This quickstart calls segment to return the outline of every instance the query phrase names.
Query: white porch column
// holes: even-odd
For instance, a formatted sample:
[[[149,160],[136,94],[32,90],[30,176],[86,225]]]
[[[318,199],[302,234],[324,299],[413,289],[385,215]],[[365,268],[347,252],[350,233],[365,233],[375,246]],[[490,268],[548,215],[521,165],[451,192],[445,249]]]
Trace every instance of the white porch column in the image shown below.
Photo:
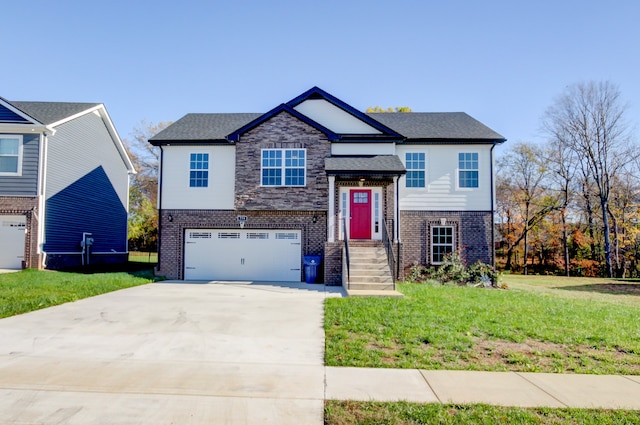
[[[327,225],[327,238],[328,242],[335,242],[335,180],[335,176],[328,176],[329,188],[329,200],[328,204]]]
[[[399,191],[398,176],[393,176],[394,192],[394,243],[398,243],[400,239],[399,231],[400,229],[399,223],[400,219],[399,215]]]

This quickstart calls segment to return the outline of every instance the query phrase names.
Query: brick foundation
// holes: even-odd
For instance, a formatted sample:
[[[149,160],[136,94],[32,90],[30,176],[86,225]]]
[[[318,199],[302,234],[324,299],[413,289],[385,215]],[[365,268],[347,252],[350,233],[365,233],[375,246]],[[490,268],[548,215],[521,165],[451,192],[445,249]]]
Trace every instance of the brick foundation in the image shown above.
[[[402,268],[405,272],[414,265],[430,266],[430,232],[431,226],[439,226],[443,224],[454,227],[455,249],[459,251],[468,265],[472,264],[478,261],[489,264],[493,262],[493,251],[491,243],[492,221],[492,214],[488,211],[446,211],[442,212],[432,211],[401,211],[401,239],[403,247],[401,251],[402,263]]]

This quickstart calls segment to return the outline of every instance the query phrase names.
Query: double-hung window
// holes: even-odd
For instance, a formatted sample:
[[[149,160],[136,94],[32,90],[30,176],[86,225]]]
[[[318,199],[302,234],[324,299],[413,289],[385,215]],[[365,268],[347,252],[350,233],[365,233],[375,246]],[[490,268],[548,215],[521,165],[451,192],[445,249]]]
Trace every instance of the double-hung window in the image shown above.
[[[431,229],[431,264],[439,264],[443,262],[445,256],[453,252],[454,250],[454,226],[433,226]]]
[[[413,152],[415,153],[407,152],[405,159],[407,172],[406,175],[406,187],[425,187],[425,153],[421,152]]]
[[[261,181],[263,186],[305,186],[306,182],[306,149],[262,149],[261,172]]]
[[[478,188],[479,184],[478,179],[478,153],[467,153],[458,153],[458,171],[459,175],[458,182],[460,188]]]
[[[22,155],[22,136],[15,135],[0,135],[0,175],[12,175],[17,176],[21,175]]]
[[[189,183],[190,187],[208,187],[209,153],[190,153],[190,168]]]

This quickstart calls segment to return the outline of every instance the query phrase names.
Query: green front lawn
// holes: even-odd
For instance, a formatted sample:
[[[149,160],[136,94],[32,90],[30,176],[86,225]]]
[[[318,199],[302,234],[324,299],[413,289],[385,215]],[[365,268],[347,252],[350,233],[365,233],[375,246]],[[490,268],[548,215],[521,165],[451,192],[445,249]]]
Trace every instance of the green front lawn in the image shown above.
[[[89,297],[121,289],[153,282],[155,279],[151,270],[145,270],[133,272],[99,273],[91,274],[30,270],[25,270],[20,272],[0,274],[0,318],[11,316]]]
[[[386,424],[403,425],[433,424],[452,425],[535,425],[542,424],[565,425],[623,425],[640,424],[640,411],[592,409],[564,409],[504,407],[484,405],[444,405],[438,404],[390,403],[341,401],[326,401],[325,406],[325,425],[382,425]]]
[[[465,287],[401,284],[398,289],[405,294],[405,298],[332,298],[327,300],[325,309],[326,365],[338,366],[407,368],[609,374],[640,374],[640,295],[629,294],[636,283],[617,282],[631,289],[618,296],[616,291],[604,293],[604,288],[612,282],[602,280],[574,281],[559,278],[536,285],[535,278],[519,279],[514,289],[502,290]],[[617,302],[615,296],[624,297],[624,302]],[[593,291],[588,291],[588,284],[594,285]],[[509,285],[509,276],[503,282]]]

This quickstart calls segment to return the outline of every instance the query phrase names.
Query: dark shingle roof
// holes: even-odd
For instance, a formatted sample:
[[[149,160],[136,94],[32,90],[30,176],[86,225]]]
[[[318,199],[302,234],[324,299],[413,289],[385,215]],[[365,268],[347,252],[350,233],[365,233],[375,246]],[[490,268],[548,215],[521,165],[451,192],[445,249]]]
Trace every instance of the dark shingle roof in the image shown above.
[[[215,140],[224,141],[227,135],[240,128],[264,114],[258,113],[192,113],[186,115],[150,139],[152,143],[157,142],[191,140],[211,141]]]
[[[371,113],[367,115],[410,140],[448,139],[490,141],[503,141],[504,137],[465,113],[459,112],[451,113]],[[227,141],[225,137],[263,115],[259,113],[192,113],[186,115],[167,128],[150,139],[150,143],[158,143],[176,141]]]
[[[406,170],[400,159],[395,155],[379,155],[377,156],[342,156],[330,157],[325,159],[325,171],[330,174],[337,173],[361,172],[366,169],[367,173],[400,174],[404,174]]]
[[[77,114],[99,105],[101,103],[83,103],[61,102],[41,102],[19,101],[10,101],[10,103],[30,116],[42,123],[48,125]]]
[[[374,119],[391,128],[409,139],[475,139],[504,140],[504,137],[465,113],[461,112],[447,112],[445,113],[372,113],[366,114]]]

